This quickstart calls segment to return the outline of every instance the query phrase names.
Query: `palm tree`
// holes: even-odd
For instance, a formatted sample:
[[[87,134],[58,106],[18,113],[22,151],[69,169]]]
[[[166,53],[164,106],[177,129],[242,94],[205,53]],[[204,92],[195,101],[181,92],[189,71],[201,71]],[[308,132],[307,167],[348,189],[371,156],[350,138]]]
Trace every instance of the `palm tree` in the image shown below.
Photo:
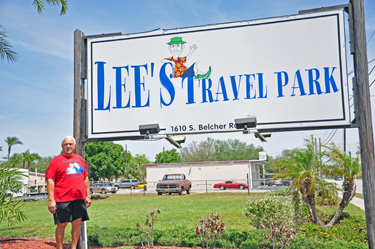
[[[18,154],[19,156],[22,160],[22,168],[25,168],[26,164],[26,163],[29,159],[31,156],[30,152],[31,151],[27,150],[26,151],[20,154]]]
[[[2,60],[6,57],[8,61],[15,62],[17,59],[18,54],[12,50],[12,47],[6,38],[7,38],[6,32],[0,23],[0,57]],[[65,15],[68,9],[68,4],[66,0],[34,0],[32,5],[35,5],[37,10],[40,15],[45,8],[45,3],[49,4],[50,5],[57,5],[61,4],[61,10],[60,15]]]
[[[361,176],[360,154],[358,148],[357,157],[352,158],[350,154],[348,155],[346,152],[342,151],[338,145],[333,142],[330,147],[324,146],[327,150],[326,153],[328,157],[328,162],[332,163],[331,165],[327,165],[328,173],[336,175],[343,176],[344,180],[343,185],[343,197],[338,209],[336,213],[332,219],[327,225],[327,227],[332,227],[337,221],[346,206],[347,206],[354,196],[356,191],[355,178]]]
[[[2,60],[6,57],[8,61],[15,62],[17,59],[17,53],[13,51],[12,52],[12,47],[8,41],[7,40],[6,30],[2,27],[2,24],[0,24],[0,56]]]
[[[16,166],[17,165],[21,163],[22,161],[22,154],[14,153],[12,157],[10,159],[10,165]]]
[[[5,140],[5,141],[8,145],[8,166],[10,161],[10,156],[11,148],[13,145],[22,144],[24,144],[16,137],[7,137]]]
[[[313,139],[305,139],[305,144],[306,148],[302,149],[295,149],[288,152],[287,157],[280,159],[278,163],[274,166],[281,171],[273,177],[276,178],[283,178],[290,177],[293,181],[289,191],[289,195],[295,188],[301,193],[303,201],[305,202],[309,210],[313,222],[320,226],[324,226],[323,222],[319,219],[316,208],[315,195],[315,186],[317,182],[322,180],[320,176],[321,170],[321,153],[315,151],[315,143]]]
[[[33,162],[41,159],[41,158],[37,153],[31,153],[29,157],[28,157],[26,161],[28,162],[28,169],[29,171],[31,166],[31,162]]]
[[[331,200],[333,199],[336,201],[338,197],[338,192],[335,183],[324,181],[326,180],[322,180],[321,182],[320,180],[316,186],[316,188],[318,195],[322,197],[320,205],[324,205],[324,201],[327,199]],[[336,205],[336,202],[335,203]]]
[[[43,13],[42,12],[45,8],[45,2],[49,4],[50,5],[57,5],[61,4],[62,6],[60,14],[61,15],[67,14],[66,13],[68,9],[68,4],[66,0],[34,0],[33,3],[33,5],[35,5],[39,14]]]

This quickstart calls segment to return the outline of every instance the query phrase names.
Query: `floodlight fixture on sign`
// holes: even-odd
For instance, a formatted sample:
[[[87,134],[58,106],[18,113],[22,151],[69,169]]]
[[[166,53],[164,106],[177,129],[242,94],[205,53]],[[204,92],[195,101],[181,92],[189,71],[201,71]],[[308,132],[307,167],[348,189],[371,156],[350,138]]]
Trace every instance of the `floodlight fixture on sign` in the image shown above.
[[[263,142],[267,142],[265,138],[262,134],[263,133],[256,132],[255,131],[254,136],[259,139]]]
[[[174,136],[170,136],[170,138],[171,138],[175,141],[180,144],[183,143],[185,143],[186,139],[186,136],[184,135],[176,135]]]
[[[144,125],[139,125],[139,131],[141,135],[145,135],[145,138],[148,139],[151,133],[152,134],[157,134],[161,131],[160,130],[159,124],[146,124]]]
[[[257,122],[256,117],[249,117],[245,118],[241,118],[235,119],[235,124],[237,129],[243,129],[244,134],[249,133],[248,129],[251,128],[256,128],[257,124]]]
[[[168,136],[167,134],[166,139],[166,140],[170,142],[170,143],[178,148],[181,148],[181,145],[180,144],[185,142],[186,138],[186,136],[184,135],[172,136]]]
[[[272,134],[271,132],[262,132],[264,133],[259,133],[265,138],[270,138]]]

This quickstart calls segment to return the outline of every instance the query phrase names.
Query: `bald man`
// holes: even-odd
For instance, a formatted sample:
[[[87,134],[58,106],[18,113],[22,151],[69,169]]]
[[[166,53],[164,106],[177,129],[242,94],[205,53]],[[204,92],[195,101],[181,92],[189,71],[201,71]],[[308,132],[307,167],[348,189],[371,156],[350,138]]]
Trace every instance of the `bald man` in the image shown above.
[[[72,249],[76,249],[80,233],[81,222],[84,221],[89,220],[87,209],[91,205],[90,187],[87,169],[84,159],[80,156],[74,153],[76,142],[74,138],[70,136],[63,138],[62,145],[63,152],[59,155],[52,159],[45,175],[47,179],[47,187],[49,199],[48,210],[53,214],[55,225],[57,225],[55,233],[56,239],[57,249],[63,249],[63,242],[65,229],[68,223],[71,222],[72,226],[71,236],[72,234],[71,247]]]

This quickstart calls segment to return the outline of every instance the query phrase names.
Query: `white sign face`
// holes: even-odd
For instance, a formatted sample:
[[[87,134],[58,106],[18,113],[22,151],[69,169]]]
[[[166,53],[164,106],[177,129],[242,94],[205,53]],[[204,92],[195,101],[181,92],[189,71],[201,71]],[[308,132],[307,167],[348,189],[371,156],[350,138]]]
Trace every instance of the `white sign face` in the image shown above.
[[[139,34],[87,39],[88,68],[88,139],[139,137],[139,125],[152,124],[159,124],[161,129],[160,134],[188,134],[236,131],[234,120],[251,116],[257,116],[257,130],[269,130],[313,128],[350,125],[347,82],[346,60],[343,10],[332,11],[234,23],[149,32]]]
[[[267,153],[265,152],[259,152],[259,160],[264,161],[268,160],[267,159]]]

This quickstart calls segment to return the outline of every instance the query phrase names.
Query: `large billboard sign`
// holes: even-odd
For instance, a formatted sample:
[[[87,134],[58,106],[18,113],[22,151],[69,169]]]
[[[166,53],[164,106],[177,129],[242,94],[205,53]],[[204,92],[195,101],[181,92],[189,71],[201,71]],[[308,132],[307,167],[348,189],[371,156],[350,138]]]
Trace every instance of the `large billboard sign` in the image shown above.
[[[164,30],[135,34],[87,39],[88,105],[88,139],[133,137],[139,135],[138,125],[159,124],[162,134],[190,134],[235,131],[234,119],[257,116],[257,129],[272,131],[287,129],[293,130],[324,127],[342,127],[350,124],[348,97],[344,23],[344,15],[342,10],[331,11],[232,23]]]

